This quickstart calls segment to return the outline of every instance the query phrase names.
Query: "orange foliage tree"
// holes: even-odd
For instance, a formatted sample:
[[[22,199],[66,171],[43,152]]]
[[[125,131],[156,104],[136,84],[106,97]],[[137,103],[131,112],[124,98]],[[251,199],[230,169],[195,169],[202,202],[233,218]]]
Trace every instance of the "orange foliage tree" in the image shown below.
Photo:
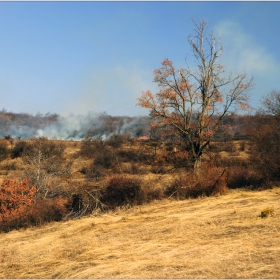
[[[17,179],[7,179],[3,181],[3,182],[0,188],[0,224],[4,225],[18,221],[22,220],[26,217],[32,212],[32,208],[35,201],[34,198],[36,191],[36,187],[30,187],[29,185],[28,178],[21,181]]]
[[[247,74],[238,74],[234,77],[230,74],[226,76],[222,65],[217,63],[223,52],[223,48],[220,43],[217,43],[214,35],[206,36],[207,20],[200,23],[194,22],[195,26],[195,34],[189,36],[188,41],[191,46],[197,69],[192,69],[187,65],[187,69],[182,69],[176,70],[172,62],[168,59],[163,60],[161,68],[154,70],[154,82],[158,83],[159,92],[153,95],[150,90],[142,92],[142,96],[138,99],[138,106],[149,109],[151,118],[155,121],[152,126],[163,128],[163,133],[170,133],[174,136],[182,140],[195,174],[199,175],[202,154],[208,146],[221,126],[222,120],[230,111],[231,107],[236,104],[239,108],[244,109],[249,108],[249,91],[253,84],[253,79],[247,79]],[[169,127],[173,129],[166,129]]]

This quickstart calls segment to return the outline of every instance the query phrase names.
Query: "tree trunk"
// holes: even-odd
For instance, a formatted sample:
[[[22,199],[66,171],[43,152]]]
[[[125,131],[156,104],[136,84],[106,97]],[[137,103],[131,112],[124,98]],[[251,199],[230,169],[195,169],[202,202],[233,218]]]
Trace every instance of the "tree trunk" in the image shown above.
[[[201,167],[201,156],[199,156],[199,157],[195,159],[193,169],[194,174],[197,179],[199,175],[200,175]]]

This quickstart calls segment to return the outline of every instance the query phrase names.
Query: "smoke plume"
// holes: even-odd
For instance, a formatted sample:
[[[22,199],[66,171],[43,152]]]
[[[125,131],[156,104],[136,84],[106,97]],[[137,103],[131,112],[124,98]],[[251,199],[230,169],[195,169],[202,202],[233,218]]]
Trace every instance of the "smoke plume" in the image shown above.
[[[85,115],[70,115],[65,117],[55,114],[49,114],[44,115],[38,114],[34,116],[23,114],[8,113],[2,111],[0,114],[0,137],[10,136],[14,139],[29,139],[39,137],[45,137],[49,139],[66,140],[81,140],[89,135],[102,137],[104,140],[114,134],[126,134],[133,138],[136,138],[149,132],[149,121],[148,117],[133,117],[121,116],[117,117],[108,115],[106,113],[98,114],[92,112]]]

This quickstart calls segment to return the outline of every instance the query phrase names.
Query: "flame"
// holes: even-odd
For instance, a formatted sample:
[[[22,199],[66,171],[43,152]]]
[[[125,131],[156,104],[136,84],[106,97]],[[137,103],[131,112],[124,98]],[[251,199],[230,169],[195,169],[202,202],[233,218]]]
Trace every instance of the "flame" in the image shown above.
[[[149,140],[151,135],[151,133],[150,133],[147,135],[141,136],[136,139],[138,141]]]

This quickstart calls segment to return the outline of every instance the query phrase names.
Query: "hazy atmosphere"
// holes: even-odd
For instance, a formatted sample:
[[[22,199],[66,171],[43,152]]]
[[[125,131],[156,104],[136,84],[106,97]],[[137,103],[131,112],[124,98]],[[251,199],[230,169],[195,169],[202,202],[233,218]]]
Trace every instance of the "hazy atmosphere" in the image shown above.
[[[187,40],[194,27],[192,20],[207,20],[209,32],[213,30],[217,38],[221,38],[224,48],[221,64],[229,71],[244,73],[253,76],[256,84],[251,94],[252,107],[259,108],[261,96],[274,89],[279,88],[280,39],[278,33],[280,22],[280,2],[0,2],[0,84],[1,108],[14,112],[26,112],[31,114],[53,112],[65,116],[72,114],[81,114],[106,112],[111,115],[126,115],[130,116],[147,115],[148,111],[135,106],[142,91],[149,90],[156,91],[156,86],[153,82],[153,69],[160,67],[161,60],[168,58],[174,62],[175,67],[185,67],[185,58],[191,67],[193,60]]]

